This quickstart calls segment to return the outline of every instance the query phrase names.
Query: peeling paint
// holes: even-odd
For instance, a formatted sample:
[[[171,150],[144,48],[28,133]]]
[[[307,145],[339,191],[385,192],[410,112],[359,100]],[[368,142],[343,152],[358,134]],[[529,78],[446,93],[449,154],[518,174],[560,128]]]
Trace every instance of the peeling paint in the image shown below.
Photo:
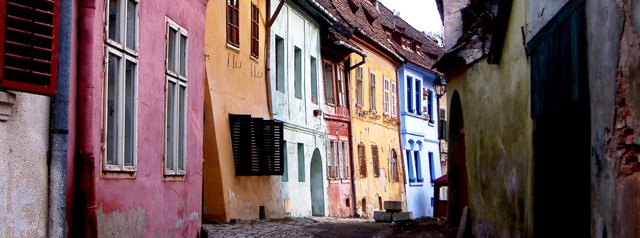
[[[97,213],[98,229],[98,236],[101,237],[113,238],[130,237],[134,238],[137,237],[144,237],[148,220],[146,213],[143,208],[139,207],[122,211],[118,210],[107,212],[104,211],[102,206],[100,206]]]

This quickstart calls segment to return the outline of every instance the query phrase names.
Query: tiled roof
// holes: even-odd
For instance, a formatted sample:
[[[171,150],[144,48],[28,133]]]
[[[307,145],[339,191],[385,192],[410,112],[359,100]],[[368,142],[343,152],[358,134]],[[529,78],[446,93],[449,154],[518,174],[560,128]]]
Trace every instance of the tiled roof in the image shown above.
[[[401,55],[410,62],[426,69],[430,70],[434,63],[444,54],[444,50],[440,47],[432,40],[423,33],[419,31],[402,19],[402,18],[395,16],[393,12],[380,3],[379,7],[381,16],[380,19],[381,24],[386,28],[403,34],[403,37],[412,40],[422,43],[419,54],[412,50],[403,48],[402,45],[394,41],[390,41],[397,53]],[[380,34],[385,35],[384,31]]]
[[[393,45],[387,41],[382,27],[380,24],[380,14],[377,9],[366,0],[315,0],[320,4],[340,21],[334,25],[338,31],[342,33],[347,32],[358,35],[380,47],[382,51],[387,52],[391,55],[392,58],[397,58],[401,57],[393,50]]]

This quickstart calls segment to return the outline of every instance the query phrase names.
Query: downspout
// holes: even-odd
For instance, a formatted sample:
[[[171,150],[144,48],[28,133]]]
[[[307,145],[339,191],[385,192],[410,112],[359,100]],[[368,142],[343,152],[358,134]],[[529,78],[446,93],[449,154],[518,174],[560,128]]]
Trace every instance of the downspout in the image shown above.
[[[402,178],[405,194],[405,198],[409,199],[408,198],[406,187],[407,183],[406,184],[405,163],[404,165],[405,157],[404,159],[405,154],[405,150],[403,145],[402,136],[402,121],[399,119],[399,124],[398,122],[399,130],[398,130],[401,152],[398,154],[400,154],[402,169],[403,173]],[[398,105],[397,110],[398,108],[398,118],[401,118],[400,117],[402,109],[400,106],[400,80],[405,80],[400,77],[400,72],[404,70],[406,66],[406,64],[402,63],[400,69],[399,67],[397,71],[396,98]],[[406,168],[409,169],[411,168]]]
[[[275,21],[286,0],[281,0],[272,18],[270,15],[271,9],[271,0],[266,0],[266,13],[265,36],[265,81],[266,85],[267,105],[269,117],[273,120],[273,114],[272,97],[271,90],[272,92],[270,81],[270,60],[271,56],[270,47],[270,38],[271,33],[270,30],[272,25]]]
[[[72,28],[73,0],[61,0],[58,11],[59,15],[57,78],[56,93],[51,99],[50,124],[49,161],[48,212],[48,237],[66,237],[66,214],[67,186],[66,182],[68,149],[69,111],[70,76],[71,54]]]
[[[92,67],[96,64],[100,64],[102,62],[95,62],[95,57],[93,47],[96,43],[100,43],[100,39],[96,39],[93,32],[103,27],[101,26],[94,26],[94,22],[101,18],[101,14],[96,12],[96,0],[79,0],[78,25],[78,38],[83,40],[79,41],[78,50],[78,107],[78,111],[77,115],[82,115],[78,121],[78,148],[76,172],[77,174],[77,195],[78,207],[74,210],[78,213],[75,221],[78,229],[76,236],[83,237],[97,237],[97,223],[96,184],[95,177],[96,171],[99,167],[94,160],[100,156],[95,154],[96,150],[96,141],[101,141],[98,131],[94,126],[100,122],[100,115],[94,115],[93,109],[95,104],[100,104],[101,98],[101,94],[95,95],[95,88],[100,88],[100,85],[96,85],[96,79],[100,74],[94,71]]]
[[[357,205],[357,201],[355,180],[354,157],[350,161],[350,166],[351,182],[353,198],[353,212],[354,216],[359,217],[358,213]],[[341,41],[335,41],[334,43],[337,45],[341,45],[347,47],[354,50],[358,54],[362,57],[362,60],[358,63],[354,65],[347,67],[347,73],[365,63],[367,54],[364,52],[345,43]],[[349,122],[349,132],[351,136],[348,137],[350,146],[349,147],[349,154],[354,155],[353,149],[354,145],[353,140],[353,128],[351,124],[351,119]],[[346,95],[350,95],[350,87],[346,87]],[[347,85],[350,85],[351,77],[347,77]],[[350,98],[351,97],[347,97],[347,105],[351,105]],[[350,60],[348,60],[348,61],[350,65]],[[351,113],[351,107],[350,109],[350,115]]]

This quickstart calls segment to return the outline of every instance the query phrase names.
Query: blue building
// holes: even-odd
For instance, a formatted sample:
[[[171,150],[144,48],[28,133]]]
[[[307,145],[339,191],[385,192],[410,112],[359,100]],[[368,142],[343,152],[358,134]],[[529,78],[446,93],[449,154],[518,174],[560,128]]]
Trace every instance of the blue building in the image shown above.
[[[412,212],[415,218],[429,216],[433,216],[434,197],[434,189],[432,181],[442,175],[440,163],[439,116],[438,98],[434,92],[434,83],[437,73],[431,67],[443,52],[442,48],[424,34],[418,31],[384,6],[380,5],[381,23],[388,39],[393,45],[397,53],[405,59],[404,63],[398,66],[398,100],[400,104],[400,110],[401,140],[406,190],[407,211]]]

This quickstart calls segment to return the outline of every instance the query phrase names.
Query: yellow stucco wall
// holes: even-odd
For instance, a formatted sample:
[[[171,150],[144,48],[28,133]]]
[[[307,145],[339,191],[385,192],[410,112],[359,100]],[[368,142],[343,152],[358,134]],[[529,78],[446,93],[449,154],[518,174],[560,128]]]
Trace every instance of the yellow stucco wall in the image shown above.
[[[356,88],[356,69],[350,71],[350,95],[352,123],[352,156],[354,163],[356,190],[356,202],[359,214],[371,218],[374,210],[383,210],[379,204],[379,196],[383,202],[389,200],[405,201],[403,180],[404,176],[401,162],[402,154],[399,139],[399,123],[386,121],[383,115],[384,91],[384,77],[397,85],[396,63],[374,51],[365,43],[360,41],[354,43],[368,54],[366,58],[366,63],[362,65],[363,71],[363,105],[362,110],[369,111],[370,107],[369,99],[370,93],[370,72],[374,70],[376,77],[375,97],[377,116],[373,117],[371,111],[366,115],[362,115],[355,105],[357,101]],[[392,148],[396,152],[398,159],[398,171],[400,180],[396,182],[390,182],[389,160]],[[367,171],[367,177],[361,178],[358,154],[358,147],[359,143],[364,143]],[[372,153],[371,144],[378,145],[380,177],[374,177],[373,172]],[[351,66],[361,61],[361,57],[356,54],[351,54]],[[363,208],[363,199],[366,199],[366,204]]]
[[[205,44],[206,75],[204,131],[204,163],[203,208],[204,222],[225,222],[233,218],[246,219],[255,219],[259,217],[259,206],[264,205],[267,217],[280,217],[285,213],[281,196],[278,176],[235,176],[234,164],[230,136],[228,114],[249,114],[253,117],[269,119],[265,65],[265,36],[266,0],[254,0],[252,1],[240,1],[239,11],[240,41],[239,50],[226,45],[226,1],[211,1],[207,6]],[[250,57],[251,24],[251,2],[260,7],[260,53],[258,59]]]
[[[462,71],[447,75],[447,92],[448,110],[452,109],[451,104],[453,95],[457,92],[461,100],[463,113],[466,150],[466,163],[468,174],[468,194],[473,223],[472,225],[474,234],[493,234],[499,237],[527,237],[532,225],[532,216],[530,211],[532,203],[532,184],[531,179],[533,151],[532,146],[532,121],[530,117],[530,78],[529,63],[526,56],[520,27],[525,25],[525,0],[515,0],[512,6],[511,17],[507,30],[500,64],[488,64],[486,57]],[[458,148],[449,147],[449,153]],[[449,122],[456,119],[448,118]],[[449,163],[453,163],[451,156]]]

